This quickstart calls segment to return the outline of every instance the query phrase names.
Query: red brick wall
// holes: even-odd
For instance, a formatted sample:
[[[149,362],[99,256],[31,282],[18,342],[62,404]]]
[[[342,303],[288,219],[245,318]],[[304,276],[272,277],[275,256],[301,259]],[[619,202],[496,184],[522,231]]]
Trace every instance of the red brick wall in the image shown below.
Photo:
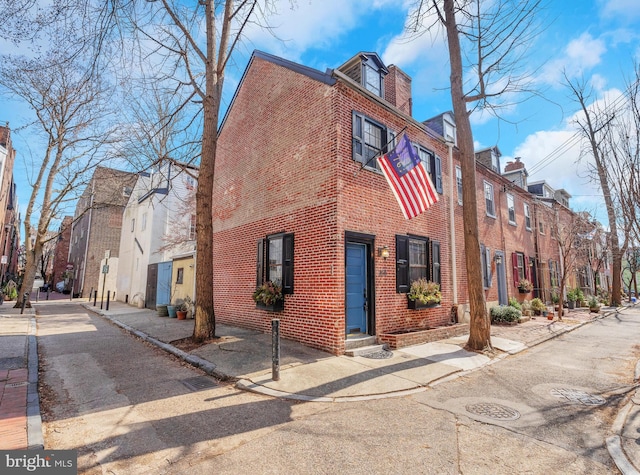
[[[294,233],[294,293],[286,296],[284,312],[280,313],[282,335],[337,354],[342,353],[345,345],[344,272],[345,231],[375,235],[375,249],[385,245],[392,251],[388,260],[375,256],[375,333],[438,326],[449,322],[452,299],[448,261],[447,202],[443,199],[422,216],[406,222],[383,175],[364,169],[352,159],[352,111],[356,110],[399,132],[407,123],[394,114],[342,84],[328,86],[255,57],[221,131],[216,166],[216,188],[214,192],[214,263],[214,302],[218,321],[268,331],[272,314],[256,309],[251,297],[256,284],[256,244],[258,239],[280,231]],[[443,301],[441,307],[420,311],[407,310],[406,296],[395,292],[395,235],[408,233],[429,237],[441,242]],[[446,146],[435,142],[418,127],[411,125],[407,132],[410,138],[435,151],[443,158],[443,178],[447,184]]]

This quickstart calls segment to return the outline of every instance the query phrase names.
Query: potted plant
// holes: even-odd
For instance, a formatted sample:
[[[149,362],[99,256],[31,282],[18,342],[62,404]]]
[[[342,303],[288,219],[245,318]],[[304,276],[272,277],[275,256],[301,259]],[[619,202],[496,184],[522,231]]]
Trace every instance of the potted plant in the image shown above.
[[[537,315],[541,315],[543,311],[546,311],[546,307],[545,305],[540,298],[535,298],[531,300],[530,304],[531,308],[534,312]]]
[[[591,296],[588,302],[590,312],[597,313],[599,313],[600,308],[600,304],[595,296]]]
[[[528,293],[532,292],[533,288],[533,283],[527,279],[521,279],[518,285],[518,289],[520,293]]]
[[[439,284],[428,280],[423,277],[412,282],[407,296],[408,300],[408,308],[412,309],[429,308],[439,305],[442,297]]]
[[[267,281],[260,286],[259,286],[253,294],[253,299],[256,303],[256,307],[270,311],[282,311],[284,306],[284,297],[282,291],[282,287],[278,284],[271,281]]]
[[[577,290],[579,289],[570,289],[567,293],[567,305],[569,309],[574,309],[577,298]]]
[[[190,308],[190,306],[188,302],[187,301],[188,298],[190,302],[190,297],[186,297],[185,299],[176,303],[176,311],[177,319],[180,320],[185,320],[186,318],[187,313]]]

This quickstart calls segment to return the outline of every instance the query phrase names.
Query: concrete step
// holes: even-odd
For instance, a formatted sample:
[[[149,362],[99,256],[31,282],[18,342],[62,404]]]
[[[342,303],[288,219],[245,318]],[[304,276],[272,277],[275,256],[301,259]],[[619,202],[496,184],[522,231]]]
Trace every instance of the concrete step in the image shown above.
[[[345,344],[345,348],[348,350],[357,348],[376,344],[376,336],[371,336],[364,334],[358,334],[356,335],[351,335],[346,339]]]
[[[387,345],[370,345],[346,350],[344,355],[353,357],[356,356],[362,356],[367,354],[376,353],[387,349]]]

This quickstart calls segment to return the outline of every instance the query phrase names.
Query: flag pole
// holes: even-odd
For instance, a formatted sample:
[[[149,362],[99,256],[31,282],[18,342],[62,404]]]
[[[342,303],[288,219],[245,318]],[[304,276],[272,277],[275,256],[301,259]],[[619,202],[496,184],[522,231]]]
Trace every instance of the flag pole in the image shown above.
[[[380,156],[382,152],[394,139],[391,139],[381,148],[377,154],[370,158],[367,162],[363,163],[359,169],[354,172],[354,177],[365,167],[374,159],[376,159]],[[396,137],[401,136],[404,131],[409,127],[405,125],[396,136]]]

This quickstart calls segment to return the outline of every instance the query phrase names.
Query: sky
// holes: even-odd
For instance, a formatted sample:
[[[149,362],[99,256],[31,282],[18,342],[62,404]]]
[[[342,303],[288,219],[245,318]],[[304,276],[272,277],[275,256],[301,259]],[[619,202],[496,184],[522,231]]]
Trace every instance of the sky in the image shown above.
[[[539,95],[529,99],[505,110],[500,118],[474,113],[471,117],[476,150],[497,146],[502,154],[502,166],[515,157],[520,157],[529,172],[529,182],[544,180],[553,188],[564,189],[572,195],[571,206],[576,211],[589,211],[606,225],[607,221],[599,188],[587,178],[588,159],[580,156],[580,146],[575,136],[574,116],[578,107],[563,82],[563,71],[573,80],[583,80],[593,88],[594,100],[619,96],[633,75],[634,62],[640,62],[640,0],[549,0],[539,20],[543,28],[530,47],[523,67],[531,71]],[[452,109],[449,87],[448,54],[444,37],[438,32],[408,39],[404,30],[412,0],[279,0],[278,12],[267,18],[276,36],[260,28],[251,29],[230,63],[225,82],[223,109],[232,97],[253,50],[257,49],[323,71],[329,68],[336,68],[361,51],[378,53],[387,65],[395,64],[412,77],[413,117],[422,121]],[[32,171],[27,158],[32,149],[28,137],[16,131],[13,143],[19,154],[14,171],[22,211],[26,206],[31,191],[25,177]],[[27,115],[23,107],[0,100],[0,124],[9,121],[12,129],[21,126]],[[0,43],[0,51],[6,52],[7,46]]]

